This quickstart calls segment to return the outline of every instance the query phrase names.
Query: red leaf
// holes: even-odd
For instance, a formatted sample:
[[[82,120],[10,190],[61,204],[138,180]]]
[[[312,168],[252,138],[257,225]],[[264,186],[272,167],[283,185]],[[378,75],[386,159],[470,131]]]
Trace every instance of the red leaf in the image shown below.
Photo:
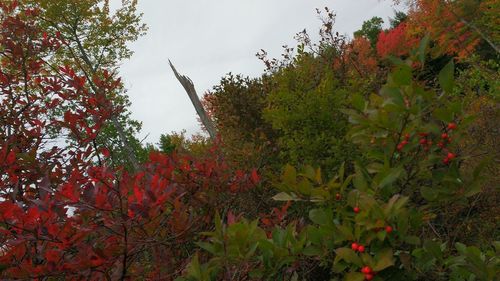
[[[55,263],[59,260],[61,256],[59,251],[53,250],[47,250],[45,253],[45,257],[48,262],[52,262]]]
[[[133,189],[134,195],[138,203],[142,203],[143,199],[143,193],[139,188],[137,185],[134,185]]]
[[[258,174],[256,169],[253,169],[251,173],[251,180],[253,184],[258,184],[260,181],[260,176]]]
[[[108,149],[107,148],[103,148],[102,147],[101,152],[105,157],[109,157],[110,155],[110,153]]]
[[[14,151],[10,151],[8,155],[7,154],[7,158],[6,161],[7,165],[12,165],[16,160],[16,155]]]
[[[73,184],[69,183],[65,183],[67,184],[64,184],[61,190],[61,195],[62,195],[68,199],[73,203],[75,203],[79,201],[80,194],[77,192],[75,192],[75,188]]]

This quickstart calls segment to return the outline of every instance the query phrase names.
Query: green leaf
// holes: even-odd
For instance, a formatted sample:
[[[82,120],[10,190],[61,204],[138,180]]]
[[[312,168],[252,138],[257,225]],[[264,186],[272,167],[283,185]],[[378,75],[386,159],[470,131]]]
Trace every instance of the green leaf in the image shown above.
[[[347,273],[344,280],[347,281],[361,281],[365,280],[365,275],[359,272],[351,272]]]
[[[209,252],[214,255],[217,255],[217,251],[215,246],[212,244],[205,242],[197,242],[196,244],[201,248]]]
[[[298,201],[302,200],[286,192],[281,192],[272,197],[273,200],[278,201]]]
[[[386,103],[389,101],[399,106],[403,107],[404,105],[404,101],[403,96],[399,87],[394,87],[384,86],[380,91],[380,95],[387,97]]]
[[[202,280],[202,274],[199,261],[198,256],[196,253],[194,257],[192,260],[187,269],[188,275],[192,276],[197,280]]]
[[[357,172],[353,179],[353,183],[355,188],[361,191],[366,191],[368,188],[368,184],[366,180],[363,175],[364,174],[358,173]]]
[[[313,188],[313,187],[312,183],[308,180],[303,179],[298,183],[297,188],[298,193],[305,195],[310,195]]]
[[[452,92],[454,84],[454,64],[453,59],[440,71],[439,76],[439,82],[442,89],[448,94]]]
[[[312,166],[308,165],[304,168],[303,173],[300,174],[313,181],[314,181],[316,176],[316,172]]]
[[[215,219],[214,217],[215,222],[215,226],[216,234],[221,234],[222,232],[222,220],[219,213],[217,211],[215,214]]]
[[[353,94],[352,98],[351,99],[351,103],[356,110],[363,112],[365,109],[365,105],[366,103],[364,98],[359,94]]]
[[[447,108],[437,108],[433,113],[435,118],[445,122],[449,122],[453,121],[453,112]]]
[[[348,248],[339,248],[335,250],[335,251],[337,255],[338,259],[345,260],[346,262],[354,264],[361,267],[363,264],[362,260],[361,259],[352,249]]]
[[[340,235],[341,234],[347,240],[354,240],[354,235],[352,231],[351,227],[344,225],[336,225],[336,227]]]
[[[331,221],[331,216],[324,210],[326,209],[314,209],[309,211],[309,218],[315,223],[319,225],[326,225],[330,223]]]
[[[375,256],[376,263],[373,267],[374,272],[375,271],[380,271],[394,265],[394,261],[393,252],[391,248],[387,248],[379,251]]]
[[[408,236],[404,239],[406,243],[413,245],[420,245],[421,242],[419,237],[417,236]]]
[[[437,199],[438,193],[434,188],[426,186],[424,186],[420,188],[420,191],[423,198],[429,201],[433,201]]]
[[[295,185],[296,183],[296,179],[297,175],[296,170],[293,166],[287,164],[284,169],[283,177],[282,178],[285,184],[291,185]]]
[[[316,183],[321,184],[322,184],[323,180],[322,182],[322,175],[321,168],[317,168],[315,174],[315,179]]]
[[[302,252],[304,255],[309,256],[319,256],[323,254],[323,252],[320,248],[316,246],[311,245],[306,247],[305,247]]]
[[[433,257],[439,260],[442,260],[442,253],[441,249],[440,244],[431,240],[426,240],[424,243],[424,249]]]
[[[404,169],[400,167],[395,167],[397,168],[392,168],[386,176],[381,180],[379,184],[379,188],[382,188],[394,182],[401,176],[404,171]]]
[[[391,74],[391,76],[393,80],[392,82],[399,86],[410,85],[412,80],[412,73],[411,68],[407,65],[403,65],[405,66],[399,66],[396,70],[396,71]]]
[[[429,35],[428,32],[420,42],[418,50],[418,56],[419,60],[422,65],[423,68],[425,61],[426,50],[430,40],[429,41],[430,37]]]
[[[467,249],[466,245],[465,245],[461,243],[457,242],[456,244],[455,242],[455,246],[458,252],[463,255],[465,254]]]

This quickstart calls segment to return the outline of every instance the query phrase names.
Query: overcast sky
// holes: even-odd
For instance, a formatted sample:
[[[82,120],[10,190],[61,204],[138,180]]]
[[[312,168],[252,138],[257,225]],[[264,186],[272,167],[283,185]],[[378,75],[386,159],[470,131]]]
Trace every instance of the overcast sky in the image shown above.
[[[185,129],[189,135],[200,130],[195,111],[188,97],[168,66],[168,59],[172,60],[178,71],[192,79],[200,96],[219,82],[221,77],[230,72],[247,76],[256,77],[262,73],[265,65],[254,56],[261,49],[266,50],[271,57],[279,57],[283,45],[295,46],[293,36],[306,27],[312,38],[318,38],[317,33],[320,23],[314,9],[329,6],[337,15],[334,29],[340,33],[352,36],[353,31],[359,29],[364,21],[374,16],[380,16],[386,21],[393,13],[392,1],[366,0],[197,0],[139,0],[139,11],[144,13],[144,21],[149,27],[148,34],[129,46],[136,52],[130,60],[123,62],[121,72],[132,103],[131,109],[133,118],[144,123],[141,138],[148,136],[146,142],[156,143],[161,133],[168,133]],[[121,0],[112,0],[112,5],[120,4]]]

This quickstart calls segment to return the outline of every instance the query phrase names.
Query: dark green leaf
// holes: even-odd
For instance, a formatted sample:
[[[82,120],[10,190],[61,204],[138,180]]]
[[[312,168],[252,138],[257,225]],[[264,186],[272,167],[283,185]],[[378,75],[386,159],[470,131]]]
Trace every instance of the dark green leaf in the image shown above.
[[[425,61],[426,50],[429,42],[430,37],[429,34],[426,34],[422,40],[420,42],[418,50],[418,54],[419,60],[422,65],[423,68]]]
[[[452,92],[454,83],[454,63],[452,59],[440,72],[439,75],[439,82],[442,89],[448,94]]]

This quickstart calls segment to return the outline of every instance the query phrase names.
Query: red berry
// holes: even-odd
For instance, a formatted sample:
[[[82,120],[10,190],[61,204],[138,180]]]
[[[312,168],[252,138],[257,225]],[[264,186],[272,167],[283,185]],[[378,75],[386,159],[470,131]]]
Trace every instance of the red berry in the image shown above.
[[[336,200],[340,200],[341,198],[341,196],[338,192],[336,195]]]
[[[403,146],[409,143],[408,142],[407,140],[403,140],[401,143]]]
[[[421,132],[420,131],[419,136],[423,137],[427,137],[429,134],[430,133]]]
[[[397,145],[397,150],[400,151],[404,148],[404,145],[400,144]]]
[[[360,209],[359,207],[354,207],[353,210],[355,213],[359,213]]]
[[[387,234],[390,234],[393,230],[394,229],[390,226],[386,226],[386,228],[385,229]]]
[[[361,253],[365,251],[365,247],[363,245],[359,245],[357,250]]]
[[[448,152],[447,157],[449,160],[453,160],[456,156],[454,153],[450,152]]]
[[[426,145],[427,144],[427,140],[425,139],[420,139],[419,143],[422,145]]]
[[[406,133],[405,135],[405,139],[408,140],[410,138],[410,134]]]
[[[445,146],[443,142],[439,142],[437,145],[439,146],[437,147],[444,148],[444,146]]]
[[[448,165],[449,163],[449,158],[446,157],[442,160],[443,164]]]
[[[365,274],[365,279],[368,280],[372,280],[374,278],[373,274]]]
[[[449,130],[453,130],[457,128],[457,124],[452,122],[450,123],[449,123],[447,127]]]
[[[351,249],[355,251],[357,251],[359,247],[360,246],[356,243],[352,243],[351,245]]]
[[[372,269],[368,266],[366,266],[362,268],[361,271],[361,272],[365,274],[369,274],[372,273]]]
[[[441,136],[442,139],[447,139],[449,137],[447,133],[443,133]]]

